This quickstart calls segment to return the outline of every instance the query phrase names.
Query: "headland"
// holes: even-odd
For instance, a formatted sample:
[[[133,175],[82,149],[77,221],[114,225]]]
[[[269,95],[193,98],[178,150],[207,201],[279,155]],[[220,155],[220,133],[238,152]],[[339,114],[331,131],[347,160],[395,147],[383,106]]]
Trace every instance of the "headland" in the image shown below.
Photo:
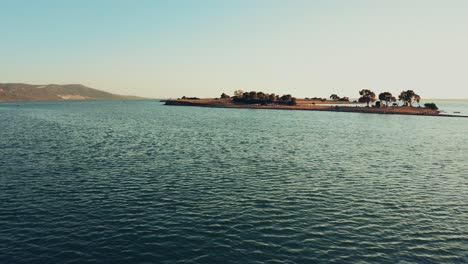
[[[273,94],[266,94],[262,92],[248,92],[236,91],[234,96],[229,96],[223,93],[220,98],[207,98],[185,97],[172,100],[164,100],[165,105],[178,106],[195,106],[199,107],[261,109],[292,110],[319,111],[365,113],[378,114],[416,115],[429,116],[468,117],[468,116],[451,115],[441,114],[434,103],[428,103],[423,106],[419,106],[420,97],[411,90],[403,91],[398,98],[402,105],[398,104],[396,98],[387,92],[380,94],[377,101],[375,94],[369,90],[363,90],[359,92],[361,96],[357,101],[350,101],[348,97],[340,97],[334,94],[328,99],[315,97],[302,99],[293,97],[289,95],[278,96]],[[417,103],[417,106],[412,105]]]

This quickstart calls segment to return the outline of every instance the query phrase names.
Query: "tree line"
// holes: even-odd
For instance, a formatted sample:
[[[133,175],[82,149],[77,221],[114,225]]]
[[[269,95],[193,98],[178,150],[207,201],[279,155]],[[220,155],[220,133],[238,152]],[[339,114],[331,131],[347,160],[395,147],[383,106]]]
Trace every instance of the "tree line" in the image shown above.
[[[234,103],[253,104],[257,104],[266,105],[270,104],[291,105],[297,105],[296,98],[288,94],[280,96],[273,93],[269,94],[268,93],[252,91],[248,92],[243,92],[242,90],[238,90],[234,92],[234,96],[232,97],[224,93],[219,97],[222,99],[226,99],[231,98]]]
[[[407,90],[401,92],[398,96],[398,101],[404,102],[402,106],[413,107],[413,103],[415,102],[419,105],[421,97],[412,90]],[[376,101],[376,94],[372,91],[368,89],[364,89],[359,92],[360,97],[357,101],[361,103],[366,103],[368,107],[370,103]],[[397,98],[389,92],[384,92],[379,94],[378,99],[382,102],[384,102],[386,107],[388,107],[390,103],[393,103],[393,106],[397,106],[396,105]],[[438,110],[437,106],[433,103],[427,103],[423,106],[434,110]]]
[[[255,92],[257,91],[244,92],[241,90],[237,90],[232,97],[223,92],[220,97],[222,99],[230,99],[235,103],[266,105],[271,104],[294,105],[298,104],[296,98],[288,94],[280,96],[273,93]],[[402,101],[403,106],[412,107],[415,102],[420,106],[421,97],[412,90],[403,91],[398,95],[398,99],[389,92],[382,92],[377,97],[375,93],[367,88],[359,91],[360,96],[357,102],[362,103],[366,103],[368,108],[372,102],[379,100],[378,106],[388,107],[391,103],[394,106],[398,106],[397,101]],[[334,101],[341,101],[350,102],[349,97],[341,97],[336,94],[331,94],[330,99]],[[434,110],[438,110],[438,107],[433,103],[427,103],[423,106]],[[327,99],[314,97],[313,99],[319,99],[324,102]]]
[[[330,99],[332,99],[334,101],[342,101],[347,102],[351,101],[349,99],[349,97],[341,97],[336,94],[332,94],[330,97]]]

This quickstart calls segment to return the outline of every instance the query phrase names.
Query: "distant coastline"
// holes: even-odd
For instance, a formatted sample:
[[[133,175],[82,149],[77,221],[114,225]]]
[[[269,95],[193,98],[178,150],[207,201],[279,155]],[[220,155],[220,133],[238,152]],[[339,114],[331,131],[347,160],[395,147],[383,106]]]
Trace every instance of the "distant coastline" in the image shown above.
[[[144,99],[136,96],[119,95],[106,92],[95,89],[79,84],[73,84],[59,85],[55,84],[43,85],[37,85],[18,83],[0,83],[0,102],[34,101],[57,101],[88,100],[107,100],[130,99]]]

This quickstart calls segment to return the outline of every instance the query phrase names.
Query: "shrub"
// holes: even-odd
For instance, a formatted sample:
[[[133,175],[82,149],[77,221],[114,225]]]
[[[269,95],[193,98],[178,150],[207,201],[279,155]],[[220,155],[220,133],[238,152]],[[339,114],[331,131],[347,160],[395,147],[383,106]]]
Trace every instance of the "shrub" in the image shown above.
[[[200,100],[200,98],[194,97],[188,97],[184,96],[180,99],[185,100]]]
[[[436,105],[435,103],[425,103],[424,105],[425,107],[433,110],[437,110],[439,109]]]

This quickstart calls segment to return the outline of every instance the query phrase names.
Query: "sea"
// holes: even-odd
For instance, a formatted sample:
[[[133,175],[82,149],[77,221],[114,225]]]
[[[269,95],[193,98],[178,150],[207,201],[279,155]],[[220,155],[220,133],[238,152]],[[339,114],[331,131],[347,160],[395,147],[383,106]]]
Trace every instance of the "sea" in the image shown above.
[[[60,101],[0,103],[0,263],[468,263],[468,118],[252,109],[223,109],[164,105],[157,100],[119,100],[115,101]],[[468,102],[436,102],[445,113],[459,112],[468,116]]]

